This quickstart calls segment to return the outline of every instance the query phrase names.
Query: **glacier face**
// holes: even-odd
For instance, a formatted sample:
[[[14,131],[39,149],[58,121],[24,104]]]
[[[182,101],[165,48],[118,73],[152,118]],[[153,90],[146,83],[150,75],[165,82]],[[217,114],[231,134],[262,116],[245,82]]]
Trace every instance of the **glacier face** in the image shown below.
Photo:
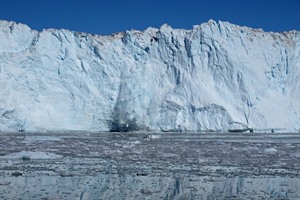
[[[279,33],[265,32],[261,30],[242,27],[225,22],[216,22],[211,20],[198,26],[194,26],[192,30],[172,29],[167,23],[158,28],[149,28],[144,31],[133,30],[106,36],[102,36],[65,30],[46,29],[40,32],[31,29],[26,25],[0,20],[0,131],[10,131],[84,130],[89,131],[149,130],[158,131],[222,131],[251,128],[256,129],[283,129],[295,131],[300,130],[300,31],[294,31]]]

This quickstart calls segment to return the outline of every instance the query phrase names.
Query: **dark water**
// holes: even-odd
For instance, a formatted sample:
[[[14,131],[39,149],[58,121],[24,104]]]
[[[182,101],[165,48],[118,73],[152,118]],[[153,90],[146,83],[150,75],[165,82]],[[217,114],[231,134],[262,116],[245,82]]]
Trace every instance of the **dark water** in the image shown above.
[[[246,133],[217,133],[178,134],[170,133],[153,134],[137,133],[119,134],[105,133],[45,133],[41,134],[33,133],[0,133],[0,199],[300,199],[300,135],[289,133],[284,134]]]

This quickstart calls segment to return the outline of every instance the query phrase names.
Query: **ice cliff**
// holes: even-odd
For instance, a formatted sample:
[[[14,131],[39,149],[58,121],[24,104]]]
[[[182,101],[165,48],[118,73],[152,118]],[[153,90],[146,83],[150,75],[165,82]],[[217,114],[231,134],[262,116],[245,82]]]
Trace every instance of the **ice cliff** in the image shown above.
[[[261,30],[238,26],[225,22],[216,22],[211,20],[198,26],[194,26],[192,30],[174,29],[164,23],[159,29],[149,28],[144,31],[132,30],[107,36],[103,36],[64,30],[49,29],[38,32],[23,24],[0,20],[0,131],[41,131],[54,130],[120,131],[133,130],[173,131],[219,131],[255,129],[282,129],[296,131],[300,131],[300,31],[294,31],[279,33],[265,32]]]

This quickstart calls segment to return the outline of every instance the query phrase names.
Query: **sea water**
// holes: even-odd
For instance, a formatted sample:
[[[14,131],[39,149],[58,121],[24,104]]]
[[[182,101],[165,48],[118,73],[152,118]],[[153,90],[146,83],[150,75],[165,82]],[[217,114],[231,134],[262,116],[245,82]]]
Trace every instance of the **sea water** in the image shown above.
[[[296,133],[269,134],[265,133],[165,133],[69,133],[0,133],[0,199],[7,199],[300,199],[300,136]]]

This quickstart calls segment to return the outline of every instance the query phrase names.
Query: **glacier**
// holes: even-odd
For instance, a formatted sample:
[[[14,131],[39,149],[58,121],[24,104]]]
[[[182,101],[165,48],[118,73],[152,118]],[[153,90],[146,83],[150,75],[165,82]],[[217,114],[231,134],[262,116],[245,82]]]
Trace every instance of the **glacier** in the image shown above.
[[[47,29],[39,32],[30,28],[25,24],[1,20],[0,25],[0,131],[145,131],[213,131],[278,130],[298,132],[300,128],[300,32],[295,30],[281,33],[265,32],[261,29],[255,29],[236,25],[226,22],[210,20],[200,25],[193,26],[192,30],[174,29],[165,23],[159,28],[149,28],[143,31],[133,30],[104,36],[66,30]]]

